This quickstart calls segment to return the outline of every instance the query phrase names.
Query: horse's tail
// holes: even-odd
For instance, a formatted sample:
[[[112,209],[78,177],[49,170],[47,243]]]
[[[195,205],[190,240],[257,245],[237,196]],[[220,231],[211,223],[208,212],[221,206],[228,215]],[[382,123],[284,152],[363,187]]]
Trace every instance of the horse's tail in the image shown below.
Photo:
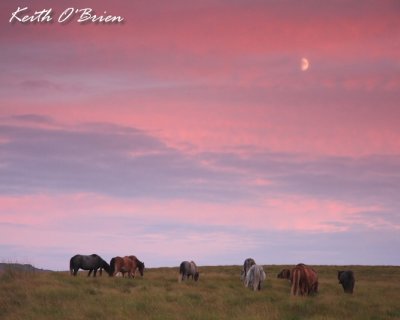
[[[74,270],[73,262],[73,258],[71,258],[70,261],[70,274],[73,275],[73,268]]]
[[[253,270],[253,284],[252,282],[253,289],[254,291],[262,289],[261,288],[261,276],[260,269],[258,268],[254,269]]]
[[[183,262],[180,265],[178,278],[178,282],[182,282],[181,281],[185,272],[185,266]]]
[[[115,270],[115,257],[111,259],[110,264],[110,270],[109,274],[112,275],[114,274]]]
[[[300,269],[296,268],[292,270],[292,279],[291,294],[294,295],[294,296],[299,294],[300,288],[300,283],[301,273]]]
[[[305,270],[307,283],[308,287],[308,294],[313,294],[318,293],[318,275],[316,271],[314,269],[310,268],[306,268]]]

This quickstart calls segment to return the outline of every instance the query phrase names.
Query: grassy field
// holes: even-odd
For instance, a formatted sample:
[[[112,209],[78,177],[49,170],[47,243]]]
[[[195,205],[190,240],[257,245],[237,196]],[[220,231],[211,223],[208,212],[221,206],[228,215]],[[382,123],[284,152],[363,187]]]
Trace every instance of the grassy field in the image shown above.
[[[320,284],[320,293],[313,297],[290,297],[289,281],[276,278],[277,273],[286,266],[264,266],[268,277],[261,292],[255,292],[244,288],[239,278],[241,266],[211,266],[200,268],[200,280],[196,283],[192,281],[178,283],[178,268],[168,268],[146,269],[144,277],[135,279],[102,277],[87,278],[86,273],[80,272],[76,278],[65,272],[24,272],[8,269],[0,275],[0,319],[19,319],[23,320],[36,319],[75,319],[105,319],[109,320],[118,319],[364,319],[400,319],[400,267],[379,267],[355,266],[351,267],[356,277],[355,293],[351,295],[344,294],[336,278],[336,271],[341,267],[329,266],[312,266],[318,271]]]

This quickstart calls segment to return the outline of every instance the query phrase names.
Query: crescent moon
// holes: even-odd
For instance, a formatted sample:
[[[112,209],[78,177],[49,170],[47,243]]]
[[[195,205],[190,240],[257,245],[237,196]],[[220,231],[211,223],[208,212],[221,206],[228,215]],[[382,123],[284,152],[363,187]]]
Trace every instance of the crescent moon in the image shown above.
[[[304,71],[308,70],[309,66],[309,62],[306,58],[302,58],[301,61],[301,70]]]

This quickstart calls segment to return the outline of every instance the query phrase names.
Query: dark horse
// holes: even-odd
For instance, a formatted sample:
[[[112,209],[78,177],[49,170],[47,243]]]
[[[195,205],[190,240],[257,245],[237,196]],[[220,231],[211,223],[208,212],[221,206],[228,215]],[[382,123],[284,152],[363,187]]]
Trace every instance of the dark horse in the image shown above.
[[[277,278],[284,279],[289,279],[290,281],[290,270],[288,269],[282,269],[280,273],[277,276]]]
[[[135,256],[131,255],[131,256],[120,257],[118,256],[111,259],[110,263],[111,275],[115,276],[119,273],[122,273],[123,277],[127,272],[129,278],[134,278],[136,273],[136,269],[138,269],[142,277],[143,277],[145,265]]]
[[[338,279],[340,284],[342,284],[345,294],[346,293],[354,294],[353,293],[355,283],[355,279],[353,271],[349,270],[345,271],[338,271]]]
[[[246,280],[246,278],[248,270],[254,265],[256,264],[255,260],[252,258],[246,258],[244,262],[242,271],[241,272],[241,279],[244,283]]]
[[[76,275],[79,269],[89,270],[88,277],[94,270],[93,276],[96,277],[96,273],[99,268],[105,270],[111,276],[111,269],[109,264],[96,254],[88,255],[77,255],[73,256],[70,260],[70,271],[71,275],[77,276]]]

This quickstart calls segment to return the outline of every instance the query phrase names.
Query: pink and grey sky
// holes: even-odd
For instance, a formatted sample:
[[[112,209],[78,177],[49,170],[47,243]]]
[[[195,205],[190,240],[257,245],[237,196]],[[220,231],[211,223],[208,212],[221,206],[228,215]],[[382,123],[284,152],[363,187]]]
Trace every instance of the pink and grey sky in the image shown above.
[[[46,269],[67,270],[71,255],[97,253],[109,261],[113,256],[135,254],[149,267],[178,265],[182,260],[194,259],[199,265],[241,264],[248,256],[263,264],[382,264],[399,265],[400,223],[400,2],[396,0],[310,0],[217,0],[191,1],[177,0],[17,1],[13,0],[0,3],[0,260],[27,263]],[[124,23],[107,25],[72,21],[66,24],[9,22],[11,15],[19,6],[34,11],[52,8],[54,19],[67,8],[91,8],[99,14],[107,13],[124,17]],[[307,58],[310,65],[304,72],[301,68],[301,58]]]

